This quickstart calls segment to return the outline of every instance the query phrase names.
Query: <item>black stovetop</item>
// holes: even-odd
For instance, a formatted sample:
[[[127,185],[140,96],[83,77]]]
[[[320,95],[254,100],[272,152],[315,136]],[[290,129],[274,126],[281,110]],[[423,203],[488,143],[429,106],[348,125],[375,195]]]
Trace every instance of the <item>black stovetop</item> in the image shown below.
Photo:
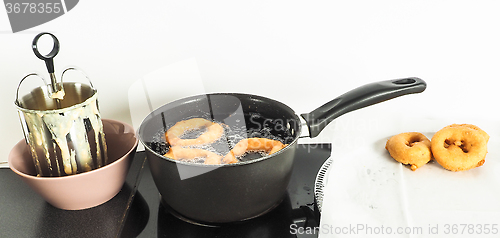
[[[317,235],[293,234],[300,227],[307,227],[311,228],[319,226],[319,214],[314,202],[314,183],[316,175],[324,161],[330,156],[331,150],[330,144],[299,144],[296,152],[294,168],[288,191],[281,204],[270,212],[260,217],[242,222],[234,223],[218,227],[209,227],[191,224],[183,221],[170,213],[167,205],[161,204],[161,198],[154,184],[144,152],[137,152],[124,185],[121,192],[108,202],[96,207],[79,211],[67,211],[58,209],[45,202],[42,198],[21,181],[10,169],[0,169],[0,237],[174,237],[178,238],[187,237],[216,237],[220,238],[231,237],[256,237],[260,238],[299,237],[317,237]]]

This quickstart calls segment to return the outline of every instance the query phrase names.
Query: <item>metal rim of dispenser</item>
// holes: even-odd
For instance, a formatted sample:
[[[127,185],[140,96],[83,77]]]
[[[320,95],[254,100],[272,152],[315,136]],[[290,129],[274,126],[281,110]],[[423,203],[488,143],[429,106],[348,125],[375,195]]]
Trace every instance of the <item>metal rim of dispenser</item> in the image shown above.
[[[97,91],[93,85],[93,83],[85,72],[75,67],[69,67],[64,70],[61,75],[61,86],[64,81],[64,77],[65,73],[71,70],[77,71],[83,75],[89,83],[90,87],[94,91],[94,95],[91,97],[82,102],[77,104],[70,107],[59,109],[49,110],[54,113],[58,113],[66,111],[73,108],[78,105],[84,103],[89,100],[90,100],[94,97],[97,96]],[[43,81],[44,85],[47,89],[51,89],[44,77],[37,73],[30,73],[22,78],[17,87],[16,92],[16,97],[15,104],[18,109],[23,111],[30,112],[35,112],[40,110],[36,110],[25,108],[23,107],[19,101],[19,91],[23,82],[28,78],[32,76],[35,76],[39,78]]]

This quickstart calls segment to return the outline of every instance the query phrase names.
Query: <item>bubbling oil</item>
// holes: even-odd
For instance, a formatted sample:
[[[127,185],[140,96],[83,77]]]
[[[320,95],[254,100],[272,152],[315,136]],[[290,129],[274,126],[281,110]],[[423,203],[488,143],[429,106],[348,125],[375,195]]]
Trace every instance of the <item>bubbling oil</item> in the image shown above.
[[[277,133],[272,123],[259,123],[255,120],[249,125],[243,121],[236,121],[230,125],[228,125],[223,122],[212,120],[210,121],[221,124],[225,130],[222,136],[212,143],[200,145],[185,146],[185,148],[202,149],[215,153],[223,157],[233,149],[238,142],[247,138],[264,138],[279,141],[284,144],[291,143],[294,139],[289,129],[286,129]],[[165,135],[166,131],[176,123],[168,123],[165,129],[160,129],[153,139],[150,145],[151,149],[159,154],[164,155],[169,151],[170,146],[166,140]],[[240,162],[248,161],[264,157],[269,155],[264,151],[247,151],[242,155],[235,158]],[[182,139],[195,139],[206,131],[206,128],[185,131],[180,137]],[[205,157],[199,157],[192,159],[181,159],[180,161],[203,164],[205,161]]]

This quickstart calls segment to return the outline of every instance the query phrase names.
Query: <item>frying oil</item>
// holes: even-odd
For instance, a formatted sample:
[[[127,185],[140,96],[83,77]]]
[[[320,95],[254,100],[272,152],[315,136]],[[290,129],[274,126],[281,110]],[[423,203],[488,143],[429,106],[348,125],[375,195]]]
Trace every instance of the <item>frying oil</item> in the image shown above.
[[[244,139],[256,137],[259,138],[265,138],[279,141],[283,143],[290,137],[285,137],[285,140],[280,137],[273,135],[273,129],[267,125],[255,128],[248,128],[244,122],[238,125],[227,125],[222,122],[214,121],[212,121],[223,125],[224,131],[223,135],[219,139],[214,142],[209,144],[189,146],[185,148],[195,148],[202,149],[213,152],[221,156],[225,156],[238,142]],[[151,146],[152,149],[162,155],[167,152],[168,144],[166,141],[165,134],[166,130],[163,129],[159,131],[157,135],[153,139]],[[268,155],[265,151],[248,151],[237,158],[235,158],[242,162],[256,159],[264,157]],[[196,138],[205,132],[206,128],[196,129],[187,131],[179,137],[182,139],[192,139]],[[182,161],[188,161],[194,163],[205,163],[205,157],[200,157],[198,158]],[[170,123],[167,128],[171,127],[176,123]]]

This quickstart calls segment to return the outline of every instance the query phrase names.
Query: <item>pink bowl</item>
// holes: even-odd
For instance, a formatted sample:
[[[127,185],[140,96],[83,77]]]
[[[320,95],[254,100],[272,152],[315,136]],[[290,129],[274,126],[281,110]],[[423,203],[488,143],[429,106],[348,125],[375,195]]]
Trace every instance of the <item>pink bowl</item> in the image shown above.
[[[107,165],[91,171],[69,176],[59,177],[37,177],[32,157],[29,152],[29,148],[24,139],[14,146],[9,155],[8,162],[11,170],[20,176],[22,180],[28,184],[31,188],[39,194],[49,203],[55,207],[66,210],[79,210],[94,207],[104,203],[108,201],[112,198],[121,190],[136,150],[138,143],[133,127],[125,123],[114,120],[104,119],[102,120],[108,151],[108,158],[111,162]]]

